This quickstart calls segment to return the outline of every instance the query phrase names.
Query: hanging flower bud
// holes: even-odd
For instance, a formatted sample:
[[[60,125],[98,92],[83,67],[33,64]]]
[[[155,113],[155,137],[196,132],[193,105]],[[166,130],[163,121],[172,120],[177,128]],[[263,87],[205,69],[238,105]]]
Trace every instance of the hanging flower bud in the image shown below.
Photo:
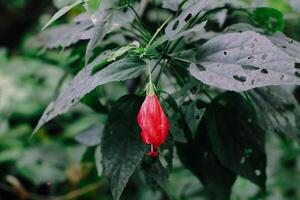
[[[157,156],[158,154],[159,153],[154,150],[157,148],[166,140],[168,133],[169,129],[169,125],[168,120],[163,110],[157,97],[154,92],[153,85],[149,85],[151,86],[148,86],[146,99],[144,101],[138,114],[138,123],[142,130],[141,135],[142,138],[145,144],[150,144],[151,146],[151,151],[147,153],[147,155],[152,156]]]

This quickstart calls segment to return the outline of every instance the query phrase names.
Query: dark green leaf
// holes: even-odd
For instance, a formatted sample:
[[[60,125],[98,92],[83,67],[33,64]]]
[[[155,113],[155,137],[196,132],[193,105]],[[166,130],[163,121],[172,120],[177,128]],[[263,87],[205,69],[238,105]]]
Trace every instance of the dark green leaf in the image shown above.
[[[251,181],[261,187],[262,190],[265,190],[266,178],[266,167],[265,138],[265,133],[258,124],[256,114],[254,107],[240,95],[238,93],[230,92],[226,92],[213,100],[211,104],[207,109],[205,116],[208,132],[213,150],[222,164],[239,175]]]
[[[246,31],[248,32],[236,33],[230,33],[218,36],[202,45],[197,54],[197,59],[198,63],[192,63],[190,66],[190,72],[193,76],[207,84],[224,89],[238,91],[243,91],[259,87],[274,85],[279,85],[300,84],[300,79],[297,75],[300,70],[295,68],[295,60],[278,48],[266,37],[252,31]],[[244,66],[252,66],[252,68],[247,67],[246,70]]]
[[[146,145],[144,145],[140,136],[140,129],[137,123],[137,115],[143,100],[143,98],[132,95],[128,95],[120,98],[113,106],[104,129],[104,135],[103,135],[101,148],[103,165],[104,169],[104,174],[108,177],[114,199],[117,200],[119,199],[129,179],[142,160],[146,152]]]
[[[168,172],[162,165],[159,159],[159,157],[146,157],[143,163],[142,164],[142,168],[144,171],[147,183],[155,189],[156,189],[156,186],[158,186],[162,189],[165,190],[168,179]]]
[[[300,135],[299,130],[296,129],[296,124],[297,120],[295,115],[296,113],[297,102],[293,95],[283,89],[279,87],[268,87],[266,88],[259,88],[248,92],[250,96],[253,100],[255,102],[255,106],[259,115],[261,124],[265,129],[276,133],[285,134],[296,140],[300,143]]]
[[[207,130],[203,120],[200,125],[199,132],[193,140],[185,144],[181,143],[177,143],[177,151],[180,159],[183,164],[193,173],[199,178],[205,188],[205,192],[209,200],[229,200],[230,198],[231,189],[236,179],[237,175],[222,165],[213,151],[209,140]]]

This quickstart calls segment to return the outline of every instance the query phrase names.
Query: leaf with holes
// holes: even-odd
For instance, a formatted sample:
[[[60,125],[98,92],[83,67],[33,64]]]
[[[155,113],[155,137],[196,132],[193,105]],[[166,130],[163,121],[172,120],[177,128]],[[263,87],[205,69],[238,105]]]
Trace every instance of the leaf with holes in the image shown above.
[[[101,146],[102,157],[102,161],[104,169],[104,174],[108,177],[110,184],[112,193],[115,200],[119,199],[130,177],[141,162],[145,154],[147,149],[140,137],[140,129],[137,123],[136,117],[144,98],[133,95],[127,95],[120,98],[113,106],[104,129],[104,133]]]
[[[246,31],[248,32],[236,33],[230,33],[215,37],[214,39],[210,40],[200,47],[196,57],[198,62],[190,64],[190,73],[196,78],[209,85],[215,86],[224,89],[236,91],[244,91],[259,87],[274,85],[291,85],[296,84],[300,85],[300,69],[296,68],[294,59],[275,46],[268,38],[252,31]]]
[[[69,86],[64,92],[62,92],[56,100],[48,105],[37,125],[34,132],[36,132],[41,126],[55,117],[66,112],[83,97],[87,94],[94,90],[97,86],[116,81],[122,81],[135,78],[139,76],[145,69],[146,65],[143,61],[137,58],[132,57],[128,57],[117,61],[109,65],[103,69],[93,74],[93,69],[101,64],[106,63],[106,59],[110,54],[106,52],[96,58],[93,62],[83,69],[74,77]]]
[[[293,58],[294,58],[296,63],[300,63],[300,43],[288,37],[282,33],[281,32],[277,32],[275,33],[267,36],[269,40],[284,52]],[[263,29],[255,27],[249,24],[243,23],[239,23],[230,26],[225,29],[226,32],[235,32],[252,31],[263,34],[262,33],[264,32]]]
[[[197,1],[192,4],[187,8],[175,19],[171,21],[168,25],[165,30],[166,36],[170,39],[168,40],[173,40],[183,29],[191,19],[201,12],[201,10],[205,8],[208,2],[208,0],[200,0],[198,1]]]
[[[265,133],[258,124],[256,112],[254,108],[250,102],[245,100],[240,94],[232,92],[226,92],[215,98],[207,109],[205,116],[207,129],[213,150],[222,164],[234,172],[260,186],[262,190],[265,190],[266,178],[266,164],[265,141]]]
[[[294,58],[296,63],[300,63],[300,43],[286,36],[282,33],[280,32],[278,32],[273,35],[267,37],[275,44],[275,45],[287,54]],[[295,66],[296,68],[296,65]]]
[[[83,0],[76,0],[75,2],[68,6],[66,6],[64,7],[54,14],[54,15],[49,21],[42,29],[43,31],[46,28],[55,21],[59,18],[61,17],[73,8],[79,5],[85,1]]]

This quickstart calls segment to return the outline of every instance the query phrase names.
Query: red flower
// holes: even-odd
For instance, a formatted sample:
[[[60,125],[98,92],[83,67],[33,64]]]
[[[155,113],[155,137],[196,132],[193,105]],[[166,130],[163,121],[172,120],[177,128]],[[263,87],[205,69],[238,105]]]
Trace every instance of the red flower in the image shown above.
[[[143,103],[139,112],[137,120],[138,120],[138,123],[142,130],[141,132],[141,136],[145,144],[151,144],[151,151],[147,153],[147,155],[152,156],[157,156],[158,154],[159,153],[155,151],[155,148],[158,148],[166,139],[168,134],[169,126],[168,120],[162,108],[156,95],[147,95],[146,98]]]

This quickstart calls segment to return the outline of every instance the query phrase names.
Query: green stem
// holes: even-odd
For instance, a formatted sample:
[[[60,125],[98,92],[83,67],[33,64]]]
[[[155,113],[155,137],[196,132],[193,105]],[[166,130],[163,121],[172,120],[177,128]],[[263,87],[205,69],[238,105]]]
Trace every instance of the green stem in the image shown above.
[[[172,17],[171,15],[156,31],[155,33],[147,45],[145,51],[146,54],[147,52],[147,51],[150,46],[154,40],[163,28],[169,21]]]

